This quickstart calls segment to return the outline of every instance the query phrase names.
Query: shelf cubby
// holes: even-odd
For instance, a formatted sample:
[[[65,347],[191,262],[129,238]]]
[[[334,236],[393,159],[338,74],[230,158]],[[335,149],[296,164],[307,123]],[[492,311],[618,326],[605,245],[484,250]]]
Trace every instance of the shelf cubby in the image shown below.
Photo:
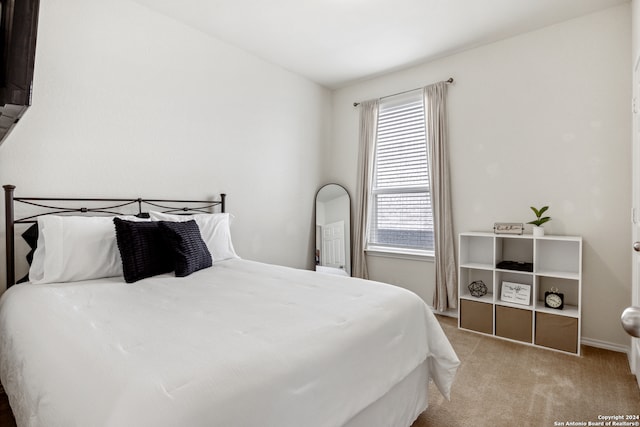
[[[491,236],[479,236],[473,237],[469,236],[468,238],[463,236],[460,241],[464,241],[463,246],[460,247],[459,260],[461,266],[472,268],[487,269],[494,269],[493,250],[493,240]]]
[[[495,319],[496,323],[495,332],[496,336],[527,343],[532,343],[532,338],[533,312],[522,308],[510,307],[500,305],[496,305],[495,310]]]
[[[467,299],[478,300],[478,298],[471,296],[468,286],[472,282],[480,280],[486,285],[488,291],[486,295],[479,298],[486,302],[493,302],[494,289],[493,280],[493,271],[485,269],[468,268],[464,267],[460,269],[460,280],[461,280],[468,285],[460,289],[459,294],[461,298]]]
[[[459,316],[460,327],[482,333],[489,334],[493,334],[493,304],[489,303],[466,300],[461,300],[459,307],[460,311]]]

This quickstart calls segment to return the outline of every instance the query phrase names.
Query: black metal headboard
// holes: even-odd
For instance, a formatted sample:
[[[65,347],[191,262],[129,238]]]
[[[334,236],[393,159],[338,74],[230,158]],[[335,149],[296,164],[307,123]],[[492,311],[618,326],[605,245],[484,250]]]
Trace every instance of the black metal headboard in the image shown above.
[[[211,213],[218,206],[220,212],[225,212],[225,202],[226,194],[220,194],[220,200],[216,201],[208,200],[199,200],[124,198],[65,198],[43,197],[14,197],[14,191],[16,187],[12,185],[4,185],[5,197],[6,263],[7,289],[15,283],[15,224],[21,224],[36,223],[38,217],[48,215],[71,214],[92,215],[90,214],[133,215],[141,216],[146,213],[144,209],[150,207],[154,208],[165,213],[182,213],[186,214],[201,213]],[[16,219],[14,207],[16,203],[30,205],[43,212]],[[94,207],[87,207],[87,204],[94,204]]]

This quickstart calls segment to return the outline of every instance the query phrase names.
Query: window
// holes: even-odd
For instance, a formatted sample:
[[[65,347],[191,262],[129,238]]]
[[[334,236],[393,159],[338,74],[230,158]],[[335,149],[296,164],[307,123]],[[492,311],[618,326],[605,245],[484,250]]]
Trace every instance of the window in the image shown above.
[[[372,203],[369,224],[369,236],[368,249],[389,249],[406,252],[421,251],[434,251],[433,220],[431,204],[424,107],[422,91],[415,91],[410,93],[382,99],[379,106],[378,123],[371,194]]]

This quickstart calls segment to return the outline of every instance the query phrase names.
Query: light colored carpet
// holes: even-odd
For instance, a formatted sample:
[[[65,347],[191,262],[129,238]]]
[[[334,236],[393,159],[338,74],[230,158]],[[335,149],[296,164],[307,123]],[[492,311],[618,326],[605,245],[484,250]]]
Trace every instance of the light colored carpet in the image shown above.
[[[411,427],[502,426],[565,426],[572,422],[599,422],[598,415],[640,415],[640,391],[634,377],[630,371],[626,354],[586,346],[582,346],[582,356],[578,357],[543,349],[515,343],[457,329],[457,319],[439,316],[438,319],[461,361],[461,365],[452,388],[451,401],[445,401],[433,384],[429,384],[429,407]]]

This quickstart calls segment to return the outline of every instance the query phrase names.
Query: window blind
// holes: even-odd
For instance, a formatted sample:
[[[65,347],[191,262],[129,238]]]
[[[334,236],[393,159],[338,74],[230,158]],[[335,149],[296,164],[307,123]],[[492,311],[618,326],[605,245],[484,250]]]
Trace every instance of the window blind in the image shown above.
[[[399,248],[433,250],[433,220],[431,204],[424,107],[421,90],[400,96],[385,99],[380,103],[376,144],[373,182],[371,191],[372,201],[372,213],[369,231],[369,244],[375,246],[385,246]]]

